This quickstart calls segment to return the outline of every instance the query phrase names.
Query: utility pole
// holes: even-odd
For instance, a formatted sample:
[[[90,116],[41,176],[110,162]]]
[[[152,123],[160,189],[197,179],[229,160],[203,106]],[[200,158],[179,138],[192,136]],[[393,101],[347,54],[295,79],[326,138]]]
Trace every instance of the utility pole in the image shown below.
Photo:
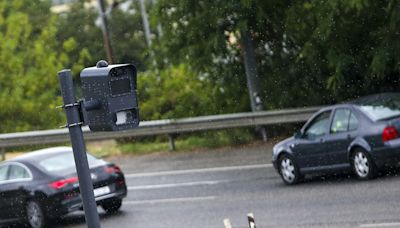
[[[246,30],[241,30],[241,44],[242,48],[245,67],[247,82],[247,84],[251,106],[252,111],[261,111],[264,109],[263,104],[261,97],[260,82],[260,78],[257,72],[255,55],[253,43],[250,32],[247,28]],[[261,134],[264,141],[267,141],[267,136],[266,131],[264,127],[257,127]]]
[[[146,9],[145,1],[144,0],[140,0],[140,7],[142,19],[143,26],[145,37],[146,43],[149,50],[150,58],[151,56],[153,66],[157,69],[157,64],[153,50],[151,48],[152,43],[151,34],[148,16]],[[159,31],[160,35],[162,33],[161,26],[158,26]],[[154,3],[153,0],[152,3]]]
[[[99,14],[101,22],[101,26],[103,37],[104,45],[106,52],[109,65],[113,63],[113,55],[112,48],[110,40],[108,24],[105,9],[105,5],[104,0],[98,0],[98,4]]]
[[[163,32],[161,24],[158,22],[157,27],[157,32],[159,37],[161,38],[163,36]],[[157,2],[157,0],[150,0],[152,5],[155,5]]]
[[[152,43],[151,38],[150,25],[149,27],[148,15],[146,11],[146,8],[144,0],[140,0],[140,7],[143,24],[145,36],[146,42],[148,46],[149,47],[150,47]]]

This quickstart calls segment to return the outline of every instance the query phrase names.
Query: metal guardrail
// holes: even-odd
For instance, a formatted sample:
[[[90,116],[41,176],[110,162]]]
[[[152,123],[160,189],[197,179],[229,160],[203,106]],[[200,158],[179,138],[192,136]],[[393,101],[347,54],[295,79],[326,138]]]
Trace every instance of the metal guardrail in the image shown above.
[[[116,132],[91,132],[87,126],[83,128],[85,140],[102,140],[141,136],[162,135],[166,134],[171,136],[175,134],[212,130],[268,125],[294,123],[304,122],[315,112],[321,107],[309,107],[307,108],[285,109],[286,110],[267,111],[244,113],[227,114],[187,118],[173,120],[169,119],[167,120],[145,121],[141,122],[138,128],[131,130]],[[42,145],[56,143],[64,143],[70,141],[68,129],[57,129],[55,130],[48,130],[24,132],[16,133],[0,134],[0,148],[3,152],[7,148],[30,145]]]

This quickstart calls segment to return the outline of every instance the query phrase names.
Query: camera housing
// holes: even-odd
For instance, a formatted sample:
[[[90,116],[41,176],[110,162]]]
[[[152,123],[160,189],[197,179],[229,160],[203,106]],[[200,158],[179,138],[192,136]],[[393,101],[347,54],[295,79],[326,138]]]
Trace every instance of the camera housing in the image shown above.
[[[84,123],[89,126],[91,131],[114,131],[125,130],[135,128],[139,125],[139,111],[136,92],[137,88],[137,74],[136,67],[131,64],[124,64],[110,65],[104,60],[98,62],[95,67],[86,68],[80,72],[80,76],[84,98],[82,108]]]

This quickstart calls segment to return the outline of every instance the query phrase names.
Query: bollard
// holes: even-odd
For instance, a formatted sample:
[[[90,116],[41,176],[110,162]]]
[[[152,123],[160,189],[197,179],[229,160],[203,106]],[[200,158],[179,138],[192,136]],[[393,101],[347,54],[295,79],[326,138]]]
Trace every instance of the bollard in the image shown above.
[[[249,213],[247,216],[248,218],[249,228],[256,228],[255,219],[254,220],[254,215],[253,213]]]
[[[232,228],[232,226],[230,220],[227,218],[223,220],[223,221],[225,228]]]

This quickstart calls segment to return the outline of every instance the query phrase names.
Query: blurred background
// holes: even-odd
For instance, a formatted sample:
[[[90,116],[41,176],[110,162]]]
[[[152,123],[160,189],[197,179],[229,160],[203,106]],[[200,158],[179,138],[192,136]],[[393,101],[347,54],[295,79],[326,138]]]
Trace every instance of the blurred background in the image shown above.
[[[79,95],[79,73],[83,68],[95,65],[98,60],[103,59],[113,63],[134,63],[138,69],[138,96],[142,121],[288,108],[325,105],[343,101],[374,93],[399,90],[400,58],[400,5],[396,0],[381,1],[371,0],[331,0],[327,1],[301,0],[137,0],[1,0],[0,8],[0,133],[6,133],[59,128],[65,121],[64,111],[54,109],[62,103],[56,73],[63,68],[72,68]],[[216,146],[251,142],[259,137],[253,128],[185,135],[177,144],[182,148],[191,148],[199,146]],[[136,139],[118,140],[118,151],[131,151],[162,150],[168,147],[161,136],[140,139],[146,149],[137,148],[142,144],[132,144]]]

